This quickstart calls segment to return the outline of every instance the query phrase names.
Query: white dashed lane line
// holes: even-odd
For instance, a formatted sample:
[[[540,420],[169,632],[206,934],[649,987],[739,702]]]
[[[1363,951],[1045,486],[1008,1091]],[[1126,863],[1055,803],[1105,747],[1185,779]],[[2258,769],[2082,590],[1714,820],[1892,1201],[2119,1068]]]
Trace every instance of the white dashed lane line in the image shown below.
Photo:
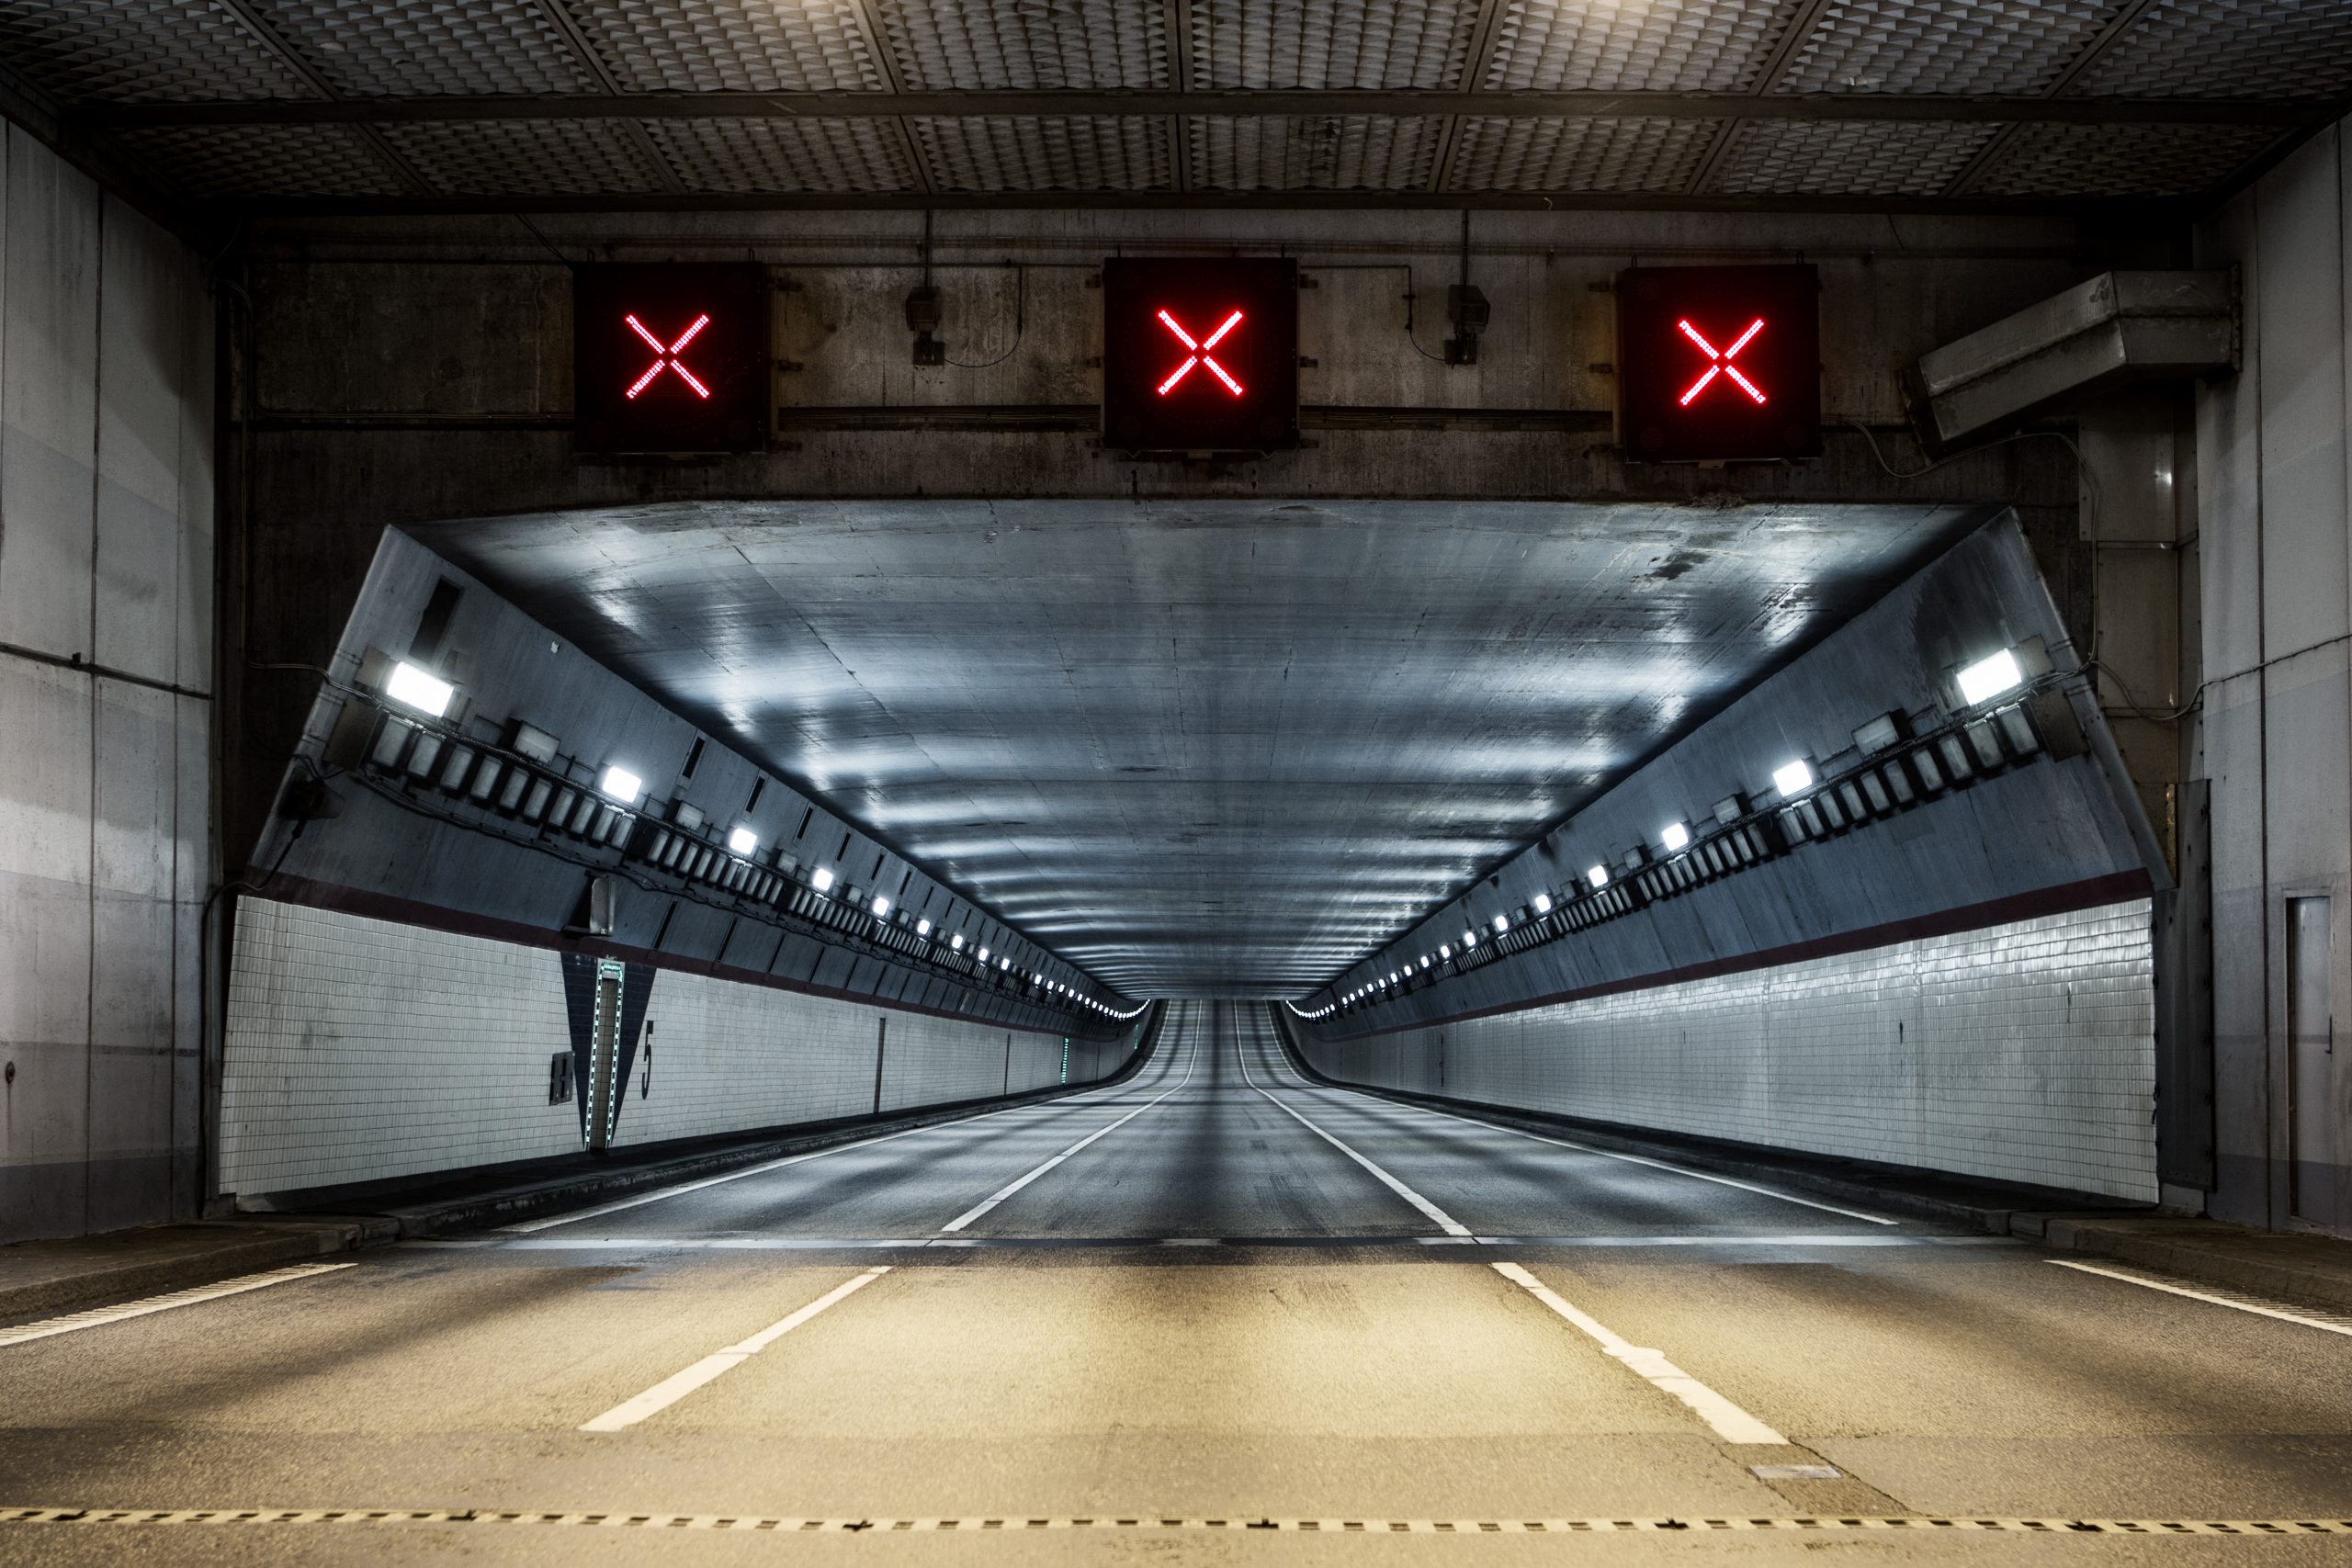
[[[1635,1346],[1557,1294],[1518,1263],[1498,1262],[1491,1267],[1601,1346],[1603,1352],[1690,1408],[1724,1441],[1745,1445],[1785,1445],[1787,1438],[1668,1359],[1661,1350]]]
[[[744,1340],[710,1354],[639,1394],[582,1425],[580,1431],[616,1432],[631,1427],[693,1393],[888,1272],[889,1265],[872,1268]]]

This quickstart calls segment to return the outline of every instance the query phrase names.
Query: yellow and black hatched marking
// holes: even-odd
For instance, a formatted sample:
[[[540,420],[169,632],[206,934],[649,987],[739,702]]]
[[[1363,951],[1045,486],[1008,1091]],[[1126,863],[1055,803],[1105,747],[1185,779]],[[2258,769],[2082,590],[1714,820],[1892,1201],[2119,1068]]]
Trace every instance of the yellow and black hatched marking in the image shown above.
[[[1476,1519],[1302,1517],[1237,1514],[1216,1517],[1148,1513],[1076,1517],[1024,1515],[953,1517],[808,1517],[644,1513],[407,1509],[237,1510],[233,1509],[119,1510],[0,1506],[0,1525],[126,1526],[130,1527],[286,1525],[364,1527],[424,1525],[542,1526],[838,1534],[1083,1530],[1240,1531],[1437,1535],[1759,1532],[1871,1532],[2066,1535],[2300,1537],[2352,1535],[2352,1519],[2202,1520],[1969,1517],[1954,1516]]]

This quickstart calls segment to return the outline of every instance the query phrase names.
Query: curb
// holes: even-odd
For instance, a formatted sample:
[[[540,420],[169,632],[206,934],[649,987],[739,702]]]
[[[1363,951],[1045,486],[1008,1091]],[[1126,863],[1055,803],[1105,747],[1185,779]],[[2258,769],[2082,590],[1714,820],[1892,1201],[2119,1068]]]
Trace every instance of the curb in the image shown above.
[[[2352,1309],[2352,1273],[2244,1255],[2174,1236],[2148,1235],[2108,1227],[2076,1215],[2021,1213],[2011,1216],[2010,1234],[2056,1250],[2103,1258],[2227,1288],[2341,1309]],[[2244,1239],[2258,1246],[2275,1234],[2222,1225],[2221,1222],[2182,1220],[2177,1224],[2212,1224],[2220,1233],[2214,1241]],[[2352,1264],[2352,1246],[2346,1246],[2346,1264]]]
[[[199,1251],[162,1258],[130,1258],[117,1264],[18,1284],[0,1284],[0,1319],[37,1317],[139,1296],[198,1286],[243,1273],[390,1242],[397,1237],[397,1226],[371,1217],[315,1218],[188,1222],[185,1227],[233,1233]]]

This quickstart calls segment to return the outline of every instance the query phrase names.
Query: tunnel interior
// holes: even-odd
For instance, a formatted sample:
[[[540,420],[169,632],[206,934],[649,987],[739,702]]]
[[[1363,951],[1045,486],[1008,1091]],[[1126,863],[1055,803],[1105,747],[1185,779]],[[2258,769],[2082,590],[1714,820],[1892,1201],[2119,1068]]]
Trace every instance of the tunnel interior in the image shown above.
[[[1847,619],[1985,517],[1983,510],[1930,505],[1758,506],[1708,513],[1657,506],[1320,501],[1107,505],[1080,502],[711,504],[435,524],[411,532],[588,656],[815,796],[1098,980],[1129,997],[1302,998],[1466,887]]]
[[[1419,1561],[2322,1562],[2352,1539],[2352,1060],[2335,1027],[2352,949],[2352,4],[2281,0],[0,0],[0,1567],[114,1562]]]

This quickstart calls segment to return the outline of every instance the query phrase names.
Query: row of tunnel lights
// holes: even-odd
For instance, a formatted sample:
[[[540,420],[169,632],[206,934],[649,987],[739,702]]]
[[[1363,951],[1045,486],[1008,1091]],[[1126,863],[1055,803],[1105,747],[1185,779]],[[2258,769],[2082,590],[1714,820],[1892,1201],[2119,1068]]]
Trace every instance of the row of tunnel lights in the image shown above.
[[[444,717],[455,697],[455,686],[408,662],[395,662],[382,690],[388,697],[435,719]],[[617,764],[605,767],[598,782],[598,791],[619,806],[634,808],[644,795],[644,782],[639,775]],[[1046,992],[1110,1018],[1129,1020],[1143,1011],[1143,1005],[1124,1012],[1033,970],[1031,979]],[[746,826],[739,825],[729,830],[726,842],[729,852],[746,860],[758,849],[759,837]],[[831,893],[837,876],[829,867],[813,868],[809,885],[820,894]],[[868,905],[869,913],[877,919],[887,919],[894,905],[889,897],[876,893]],[[916,937],[931,941],[934,923],[925,917],[915,921]],[[963,933],[949,934],[950,951],[961,953],[968,945]],[[974,951],[977,961],[985,968],[991,959],[991,949],[982,944]],[[1001,974],[1012,971],[1012,957],[997,953],[996,965]]]
[[[1958,671],[1954,678],[1964,704],[1973,708],[2007,694],[2024,683],[2024,671],[2013,649],[2004,649]],[[1426,953],[1383,976],[1378,976],[1316,1010],[1292,1009],[1299,1017],[1313,1020],[1327,1017],[1340,1007],[1378,995],[1402,984],[1405,978],[1453,958],[1453,944],[1442,943],[1433,955]],[[1795,758],[1775,768],[1771,775],[1775,789],[1785,801],[1805,793],[1818,781],[1810,761]],[[1668,854],[1678,853],[1689,846],[1691,835],[1687,822],[1677,818],[1659,829],[1659,842]],[[1585,872],[1585,879],[1595,892],[1608,886],[1611,876],[1606,864],[1597,863]],[[1547,914],[1555,907],[1551,894],[1538,891],[1529,902],[1538,917]],[[1459,942],[1465,955],[1477,945],[1481,936],[1476,925],[1464,928]],[[1511,929],[1508,915],[1497,914],[1491,922],[1493,935],[1499,936]]]

